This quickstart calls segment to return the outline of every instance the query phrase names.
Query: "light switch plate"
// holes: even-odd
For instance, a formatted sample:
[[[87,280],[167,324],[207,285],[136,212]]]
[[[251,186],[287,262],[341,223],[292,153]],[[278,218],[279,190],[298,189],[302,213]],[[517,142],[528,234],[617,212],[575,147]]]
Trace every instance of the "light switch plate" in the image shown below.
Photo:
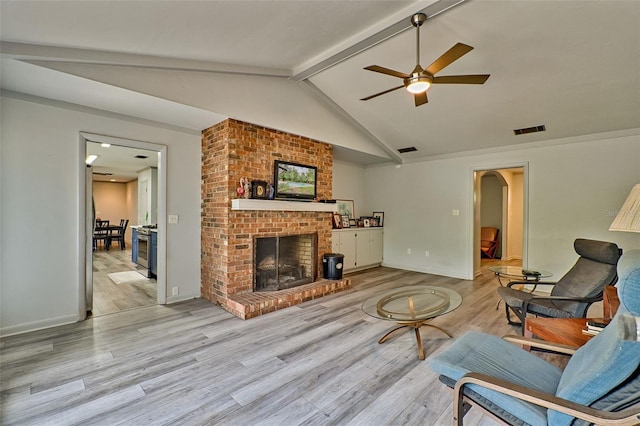
[[[178,215],[168,215],[168,223],[171,224],[177,224],[179,220],[179,219]]]

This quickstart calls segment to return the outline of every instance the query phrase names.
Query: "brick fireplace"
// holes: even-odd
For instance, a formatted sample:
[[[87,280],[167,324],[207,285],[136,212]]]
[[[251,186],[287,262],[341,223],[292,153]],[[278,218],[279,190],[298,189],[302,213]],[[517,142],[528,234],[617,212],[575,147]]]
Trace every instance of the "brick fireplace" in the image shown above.
[[[333,152],[330,144],[232,119],[228,119],[202,132],[202,149],[201,264],[201,293],[204,298],[221,306],[238,317],[246,319],[349,288],[350,280],[330,281],[322,279],[322,254],[331,252],[331,213],[314,211],[236,210],[231,209],[231,200],[238,197],[236,190],[241,177],[273,183],[273,164],[276,159],[317,166],[317,195],[319,199],[331,199]],[[317,242],[315,257],[315,277],[311,283],[275,291],[254,291],[255,274],[254,269],[255,253],[254,242],[255,238],[287,236],[288,235],[314,235]]]
[[[299,234],[268,237],[258,237],[254,239],[254,260],[253,265],[254,291],[276,291],[295,287],[314,282],[316,277],[317,241],[317,234]]]

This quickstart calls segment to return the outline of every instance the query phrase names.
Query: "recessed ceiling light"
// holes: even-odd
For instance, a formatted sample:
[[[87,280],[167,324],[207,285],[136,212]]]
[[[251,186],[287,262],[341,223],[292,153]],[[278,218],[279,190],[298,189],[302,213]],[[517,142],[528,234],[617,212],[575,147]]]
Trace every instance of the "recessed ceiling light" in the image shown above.
[[[92,154],[91,154],[87,156],[85,161],[87,165],[91,165],[98,157],[98,155]]]
[[[106,148],[108,148],[112,145],[108,143],[103,143],[102,142],[101,147]]]
[[[110,179],[110,182],[116,182],[116,179]]]

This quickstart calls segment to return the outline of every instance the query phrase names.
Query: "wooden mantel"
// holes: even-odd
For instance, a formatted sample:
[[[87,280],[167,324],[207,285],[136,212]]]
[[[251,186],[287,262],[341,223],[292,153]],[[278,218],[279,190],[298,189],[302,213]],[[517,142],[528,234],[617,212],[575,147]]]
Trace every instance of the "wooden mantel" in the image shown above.
[[[337,204],[333,203],[304,202],[298,201],[270,200],[252,199],[233,199],[231,203],[231,210],[253,210],[276,211],[297,211],[320,212],[337,212]]]

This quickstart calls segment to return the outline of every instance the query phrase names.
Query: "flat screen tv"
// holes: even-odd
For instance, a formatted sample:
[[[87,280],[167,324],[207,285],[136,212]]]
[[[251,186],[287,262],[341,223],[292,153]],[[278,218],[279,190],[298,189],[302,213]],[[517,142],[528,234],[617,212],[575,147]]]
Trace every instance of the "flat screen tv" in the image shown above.
[[[316,198],[317,182],[317,167],[278,160],[274,160],[274,199],[289,200],[311,201]]]

